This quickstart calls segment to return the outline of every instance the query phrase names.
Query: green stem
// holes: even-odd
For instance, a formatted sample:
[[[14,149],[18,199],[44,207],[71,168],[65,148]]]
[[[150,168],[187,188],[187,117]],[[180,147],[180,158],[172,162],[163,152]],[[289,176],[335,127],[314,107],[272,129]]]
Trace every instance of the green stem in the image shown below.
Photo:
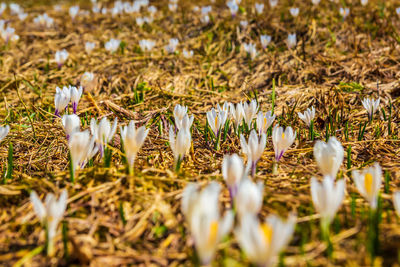
[[[329,221],[325,219],[321,219],[320,223],[322,236],[323,241],[326,242],[327,246],[327,248],[326,252],[329,259],[332,259],[333,247],[330,238],[330,225]]]

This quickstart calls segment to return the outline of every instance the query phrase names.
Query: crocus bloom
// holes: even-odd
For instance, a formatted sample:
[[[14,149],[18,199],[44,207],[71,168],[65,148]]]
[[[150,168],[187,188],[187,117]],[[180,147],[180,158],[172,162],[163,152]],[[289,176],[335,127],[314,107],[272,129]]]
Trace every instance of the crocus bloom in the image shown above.
[[[214,256],[218,244],[223,236],[229,233],[233,225],[234,219],[233,211],[227,211],[224,217],[221,218],[219,208],[219,202],[220,186],[217,182],[212,182],[200,192],[199,192],[197,184],[189,184],[184,190],[182,197],[182,211],[188,224],[188,228],[193,239],[196,250],[202,264],[209,264]]]
[[[4,126],[5,127],[0,126],[0,143],[8,134],[10,129],[9,125],[8,125]]]
[[[244,51],[249,55],[252,60],[257,56],[257,50],[255,44],[249,43],[250,44],[244,43],[243,46]]]
[[[35,24],[37,24],[44,27],[49,27],[53,26],[54,20],[54,19],[48,16],[47,13],[43,13],[45,14],[39,15],[33,20]]]
[[[235,197],[235,207],[239,216],[239,218],[243,218],[246,213],[250,213],[256,215],[258,214],[261,209],[263,201],[263,184],[260,180],[257,184],[252,182],[248,177],[244,177],[241,181],[238,187],[238,191]]]
[[[275,157],[276,161],[279,161],[283,155],[286,150],[292,145],[296,137],[296,134],[290,126],[286,128],[284,132],[283,127],[279,127],[279,125],[276,125],[273,129],[272,135],[272,139],[275,152]]]
[[[380,99],[374,100],[375,99],[365,98],[364,99],[363,101],[362,99],[362,103],[368,114],[368,117],[371,121],[373,117],[373,114],[379,110]]]
[[[289,49],[291,49],[295,47],[297,43],[297,40],[296,33],[292,34],[289,34],[287,40],[287,45]]]
[[[256,215],[247,212],[241,219],[239,227],[235,230],[235,234],[240,246],[250,261],[258,266],[273,266],[276,262],[278,256],[281,251],[285,249],[292,236],[296,222],[296,217],[291,214],[286,222],[282,221],[277,215],[269,215],[265,221],[265,223],[260,224]]]
[[[396,191],[393,195],[393,205],[394,203],[395,210],[398,216],[400,216],[400,191]]]
[[[0,14],[1,16],[7,7],[6,3],[0,3]]]
[[[263,13],[264,8],[264,4],[262,3],[255,3],[255,9],[257,14],[259,15]]]
[[[178,123],[181,125],[182,124],[178,122],[180,122],[182,121],[184,117],[187,113],[188,109],[187,106],[182,106],[179,104],[178,104],[174,107],[173,116],[174,114],[175,124],[179,124]],[[177,125],[175,126],[179,127]]]
[[[110,52],[113,53],[117,51],[120,46],[121,42],[120,40],[115,39],[111,38],[108,42],[105,43],[105,49]]]
[[[382,181],[382,173],[381,168],[377,162],[371,167],[365,168],[361,171],[353,170],[352,172],[352,176],[354,180],[356,186],[360,194],[369,202],[372,209],[375,210],[377,207],[377,200]]]
[[[57,227],[62,218],[67,206],[68,194],[64,188],[58,200],[56,198],[51,192],[46,197],[43,204],[35,191],[31,191],[30,198],[31,203],[36,214],[39,219],[46,230],[47,248],[47,252],[49,256],[53,255],[54,249],[53,240],[56,235]]]
[[[62,125],[63,125],[67,140],[69,140],[69,138],[72,133],[80,130],[80,119],[76,114],[73,114],[69,115],[63,115],[62,118]]]
[[[363,6],[366,6],[368,4],[368,0],[362,0],[360,1]]]
[[[96,46],[96,44],[92,42],[86,42],[85,45],[85,50],[87,54],[91,54],[91,53]]]
[[[289,10],[291,15],[294,17],[297,17],[299,14],[299,8],[290,8],[290,10]]]
[[[398,7],[397,9],[396,7],[396,12],[399,17],[400,15],[400,7]]]
[[[239,9],[239,7],[235,0],[231,0],[226,3],[226,4],[228,7],[232,16],[236,16],[237,13]]]
[[[177,9],[178,5],[175,3],[169,3],[168,5],[169,9],[171,12],[175,12]]]
[[[155,44],[155,42],[151,40],[148,40],[144,39],[139,41],[139,45],[142,51],[150,51],[154,48]]]
[[[60,117],[60,112],[65,109],[67,107],[71,97],[69,88],[68,88],[64,86],[62,90],[58,87],[56,87],[55,102],[55,115],[59,117]]]
[[[78,104],[82,94],[83,89],[81,85],[79,88],[79,89],[74,86],[70,86],[70,91],[72,106],[74,115],[76,113]]]
[[[278,3],[278,0],[269,0],[269,3],[272,8],[276,7]]]
[[[218,103],[217,106],[218,112],[220,112],[225,111],[223,112],[227,113],[228,119],[229,117],[229,111],[231,104],[230,102],[225,101],[223,105],[222,104],[222,108]]]
[[[242,20],[241,22],[240,20],[240,25],[243,29],[247,28],[248,25],[248,21],[246,20]]]
[[[251,100],[250,104],[246,103],[248,102],[245,102],[243,107],[244,115],[244,119],[248,129],[251,129],[252,125],[252,121],[256,116],[258,108],[259,108],[256,100],[255,99]]]
[[[175,53],[176,49],[177,45],[178,47],[179,41],[179,40],[175,38],[173,38],[169,40],[169,44],[166,46],[165,47],[166,51],[171,54],[174,53]]]
[[[174,156],[174,165],[175,169],[179,168],[180,163],[183,159],[185,155],[189,152],[191,145],[191,140],[192,142],[191,135],[189,129],[185,128],[180,129],[176,136],[174,130],[172,126],[170,126],[169,133],[169,143]]]
[[[0,33],[3,40],[7,43],[10,41],[17,41],[19,40],[19,36],[15,34],[15,29],[11,27],[8,26],[6,29],[0,29]]]
[[[260,41],[263,49],[266,49],[268,45],[271,41],[272,37],[268,35],[261,35],[260,37]]]
[[[61,67],[65,62],[68,58],[69,57],[69,53],[64,49],[60,51],[56,51],[55,56],[55,60],[59,68],[61,68]]]
[[[83,73],[80,79],[80,82],[83,88],[89,87],[94,81],[94,73],[90,72],[86,72],[84,73]]]
[[[262,111],[260,111],[257,116],[256,122],[258,131],[259,134],[264,133],[266,133],[268,129],[272,124],[274,121],[276,116],[275,115],[271,115],[272,112],[270,111],[266,112],[265,117]]]
[[[133,169],[134,161],[138,152],[143,145],[144,141],[148,134],[149,130],[144,126],[140,127],[141,128],[136,129],[134,121],[130,121],[129,125],[124,127],[120,127],[121,139],[122,137],[124,148],[124,152],[125,152],[128,163],[131,172],[131,174]]]
[[[313,107],[311,107],[311,109],[309,108],[303,113],[298,112],[298,115],[301,120],[309,127],[315,116],[315,108]]]
[[[236,154],[231,154],[233,155],[224,155],[223,161],[222,164],[222,175],[228,187],[229,193],[230,191],[231,200],[233,200],[237,192],[239,184],[241,180],[246,174],[246,172],[244,164],[243,159]]]
[[[311,194],[313,203],[315,208],[321,217],[321,225],[327,226],[330,224],[343,201],[345,192],[345,183],[344,179],[339,180],[335,186],[334,180],[327,176],[326,175],[320,184],[315,177],[312,177],[311,182]]]
[[[244,111],[242,102],[236,104],[236,109],[234,104],[231,104],[230,111],[231,117],[233,118],[235,126],[236,131],[237,131],[239,127],[243,120],[244,116]]]
[[[192,58],[193,56],[193,51],[192,50],[188,51],[185,49],[183,49],[183,56],[186,58]]]
[[[97,125],[97,120],[93,118],[91,120],[90,126],[91,132],[99,148],[101,155],[102,156],[103,156],[104,148],[112,139],[116,131],[117,127],[117,123],[118,121],[116,117],[114,120],[112,127],[110,122],[105,116]]]
[[[78,15],[80,9],[79,6],[71,6],[69,9],[69,14],[74,21],[75,17]]]
[[[222,126],[223,127],[224,126],[227,119],[228,113],[222,110],[219,112],[217,112],[213,107],[212,110],[207,112],[207,119],[208,123],[216,138],[218,137],[219,132]]]
[[[258,138],[256,131],[253,129],[250,134],[249,138],[247,143],[242,133],[240,136],[240,144],[241,142],[242,153],[246,155],[247,157],[248,162],[252,162],[251,163],[252,176],[254,177],[256,169],[256,165],[258,161],[261,157],[263,153],[266,146],[266,136],[263,132],[260,136],[260,138]]]
[[[340,15],[344,18],[342,19],[344,19],[348,16],[350,11],[349,8],[342,8],[342,6],[339,10]]]
[[[71,159],[72,163],[72,168],[73,174],[79,168],[83,168],[87,161],[94,156],[97,152],[97,148],[94,148],[95,142],[95,137],[90,135],[90,132],[87,130],[82,132],[78,131],[72,132],[69,138],[68,145],[70,152]]]
[[[313,5],[318,5],[320,2],[320,0],[312,0]]]
[[[319,140],[315,143],[314,148],[314,157],[321,172],[325,176],[330,176],[333,181],[336,177],[344,158],[344,150],[340,142],[333,136],[329,138],[327,143]]]

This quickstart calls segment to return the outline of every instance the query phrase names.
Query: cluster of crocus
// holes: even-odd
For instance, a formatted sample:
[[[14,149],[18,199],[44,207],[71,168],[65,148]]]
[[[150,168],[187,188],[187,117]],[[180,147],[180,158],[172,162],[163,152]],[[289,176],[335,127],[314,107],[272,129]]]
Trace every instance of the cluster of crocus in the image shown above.
[[[115,118],[113,123],[111,126],[111,122],[105,117],[101,119],[99,124],[95,118],[92,118],[90,124],[90,128],[91,132],[100,152],[102,158],[104,152],[107,145],[112,139],[115,133],[116,133],[118,120]]]
[[[177,47],[179,43],[179,40],[175,38],[173,38],[169,40],[169,44],[165,46],[165,50],[169,53],[171,54],[175,53]]]
[[[34,23],[41,26],[41,27],[45,27],[49,28],[49,27],[53,26],[54,22],[54,19],[48,16],[47,13],[43,13],[42,15],[38,15],[33,21]]]
[[[79,88],[70,85],[69,87],[64,86],[63,89],[56,87],[55,102],[55,116],[56,116],[60,117],[60,113],[65,109],[67,109],[69,102],[71,101],[74,115],[76,113],[78,104],[82,95],[83,89],[81,86]]]
[[[139,41],[139,45],[142,51],[151,51],[154,47],[156,43],[154,42],[156,41],[144,39]]]
[[[116,39],[111,38],[108,42],[106,42],[104,47],[105,47],[106,50],[112,53],[115,53],[118,49],[120,47],[121,41]]]
[[[254,60],[256,58],[257,54],[257,50],[255,45],[251,43],[244,43],[243,46],[244,51],[249,55],[252,60]]]
[[[4,20],[0,20],[0,34],[2,38],[5,42],[6,44],[10,42],[8,41],[17,41],[19,40],[19,36],[15,34],[15,29],[9,26],[5,27],[6,22]]]

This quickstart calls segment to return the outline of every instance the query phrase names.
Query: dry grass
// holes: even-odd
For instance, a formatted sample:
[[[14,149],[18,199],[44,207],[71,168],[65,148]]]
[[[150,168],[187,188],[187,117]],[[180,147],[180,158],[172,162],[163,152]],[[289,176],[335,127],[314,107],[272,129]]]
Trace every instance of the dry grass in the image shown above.
[[[397,262],[400,243],[400,228],[391,201],[391,194],[400,184],[399,122],[400,90],[399,81],[399,40],[400,18],[395,14],[396,0],[382,2],[371,0],[368,7],[362,7],[355,0],[349,17],[344,21],[339,17],[336,4],[323,0],[319,8],[297,1],[301,14],[297,19],[292,19],[287,11],[292,1],[282,1],[276,10],[266,9],[264,16],[254,16],[253,0],[244,5],[246,12],[232,19],[223,1],[217,1],[212,10],[213,24],[203,25],[192,9],[193,1],[181,1],[179,11],[173,14],[167,10],[166,1],[154,3],[159,10],[155,22],[140,29],[131,16],[89,15],[71,21],[66,9],[60,13],[40,3],[23,1],[29,15],[24,23],[7,13],[6,17],[21,39],[0,49],[0,91],[2,95],[0,110],[2,122],[11,125],[11,132],[0,147],[1,166],[6,166],[8,142],[14,145],[14,170],[12,179],[0,188],[0,266],[11,266],[22,259],[27,266],[74,265],[189,266],[193,264],[193,252],[180,209],[180,195],[187,182],[196,181],[205,184],[213,179],[223,183],[220,171],[222,158],[225,153],[240,152],[239,138],[231,134],[217,152],[204,139],[205,112],[218,103],[248,100],[256,95],[263,111],[271,110],[272,79],[277,80],[276,112],[280,124],[293,126],[300,135],[294,147],[285,154],[277,175],[272,175],[273,147],[269,137],[266,151],[258,165],[256,179],[265,183],[264,205],[260,217],[274,212],[284,216],[291,211],[296,211],[299,217],[296,232],[285,255],[285,264],[292,266],[327,266],[329,262],[324,252],[326,248],[319,238],[318,220],[312,205],[309,186],[310,176],[320,176],[312,154],[313,142],[308,139],[308,131],[296,115],[313,104],[317,110],[316,131],[324,140],[326,127],[335,111],[342,117],[335,124],[335,134],[345,147],[352,146],[350,171],[377,161],[390,176],[389,191],[382,194],[381,248],[377,262],[389,267]],[[79,105],[78,113],[83,118],[115,116],[125,125],[131,118],[150,127],[149,136],[135,163],[135,177],[128,177],[121,162],[118,135],[114,139],[112,168],[104,168],[98,157],[93,166],[79,172],[75,184],[69,182],[67,145],[60,120],[53,121],[55,86],[77,84],[84,71],[94,72],[98,80],[96,87],[84,96]],[[364,266],[370,264],[365,244],[367,204],[358,194],[344,162],[340,173],[347,181],[347,196],[334,224],[334,265]],[[60,226],[56,247],[56,257],[49,259],[42,253],[29,258],[30,252],[44,244],[44,234],[29,202],[29,191],[36,190],[42,198],[48,192],[56,192],[65,187],[70,195],[66,218],[69,256],[65,257]],[[172,172],[173,157],[167,142],[167,128],[173,108],[178,103],[187,105],[195,116],[192,153],[183,164],[183,172],[178,175]],[[360,101],[365,96],[380,97],[383,109],[388,113],[389,101],[393,104],[391,134],[381,111],[372,124],[368,124],[364,138],[358,142],[358,126],[368,120]],[[214,265],[238,266],[248,263],[232,235],[220,245]],[[195,50],[193,59],[184,59],[182,55],[168,55],[161,51],[171,37],[180,39],[179,49]],[[30,21],[37,15],[46,11],[55,21],[55,27],[41,30]],[[123,53],[110,54],[104,50],[104,42],[117,37],[127,44]],[[259,56],[252,62],[239,50],[241,43],[251,41],[258,45]],[[55,51],[66,48],[70,55],[66,65],[59,70],[53,60]],[[154,39],[157,43],[152,53],[139,53],[138,42],[142,39]],[[268,51],[260,51],[259,36],[262,32],[272,35],[273,44]],[[134,103],[134,89],[142,82],[148,83],[143,102]],[[299,42],[295,50],[288,50],[284,42],[290,32],[297,32]],[[97,47],[89,57],[84,51],[85,41],[96,41]],[[221,200],[223,208],[230,207],[228,190],[224,188]],[[237,26],[242,19],[249,20],[249,26],[245,31]],[[344,135],[346,121],[351,129],[347,141]],[[120,206],[124,210],[126,225],[121,221]],[[158,124],[165,126],[160,134]],[[352,215],[352,200],[356,205]],[[359,84],[364,89],[356,90]]]

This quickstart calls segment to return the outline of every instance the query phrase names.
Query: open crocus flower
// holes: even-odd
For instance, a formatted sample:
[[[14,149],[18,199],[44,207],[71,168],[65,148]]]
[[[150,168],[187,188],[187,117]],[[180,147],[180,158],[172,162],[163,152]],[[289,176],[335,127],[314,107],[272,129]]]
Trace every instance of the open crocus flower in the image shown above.
[[[63,115],[62,118],[62,125],[63,125],[67,140],[69,140],[69,138],[72,133],[80,130],[80,118],[75,114],[71,114],[73,115]]]
[[[263,153],[266,146],[266,136],[263,132],[260,136],[260,138],[259,139],[255,130],[252,130],[249,137],[248,141],[247,143],[243,135],[240,135],[240,144],[241,142],[242,153],[246,155],[247,157],[248,162],[251,162],[251,166],[252,176],[254,177],[256,169],[256,165],[258,161],[261,157]]]
[[[177,121],[182,121],[185,116],[186,115],[188,110],[187,106],[182,106],[179,104],[177,104],[174,109],[173,113],[175,121],[175,124],[177,124]]]
[[[229,9],[232,16],[232,17],[236,16],[237,13],[239,9],[239,7],[235,0],[231,0],[226,3],[226,4]]]
[[[0,29],[0,33],[3,40],[4,40],[6,44],[10,41],[17,41],[19,40],[19,36],[15,34],[15,29],[11,27],[7,26],[8,27],[4,29]]]
[[[194,53],[193,54],[193,50],[189,50],[189,51],[185,49],[184,48],[182,53],[185,59],[186,58],[192,58]]]
[[[216,138],[218,139],[218,135],[221,128],[222,127],[224,126],[227,119],[228,113],[222,110],[219,112],[217,112],[213,107],[212,110],[207,112],[207,119],[208,123]]]
[[[85,50],[87,54],[91,54],[93,50],[96,46],[97,45],[93,42],[86,42],[85,45]]]
[[[369,1],[367,0],[361,0],[360,3],[364,6],[366,6],[367,5]]]
[[[46,231],[46,239],[47,255],[52,256],[54,252],[54,239],[56,235],[57,229],[58,224],[62,219],[67,206],[68,194],[64,188],[58,200],[56,198],[52,193],[48,193],[43,204],[35,191],[31,191],[30,198],[31,203],[36,214],[39,219],[44,227]]]
[[[236,109],[234,104],[231,104],[230,109],[230,113],[232,118],[233,118],[235,126],[235,130],[237,131],[239,127],[243,120],[244,116],[244,111],[242,102],[236,104]]]
[[[126,155],[127,160],[130,174],[133,174],[134,161],[138,152],[143,145],[144,141],[148,134],[149,130],[144,126],[137,129],[136,130],[134,121],[130,121],[129,125],[124,127],[120,127],[120,131],[123,142],[124,151]]]
[[[62,68],[61,67],[65,62],[68,58],[69,57],[69,53],[64,49],[60,51],[56,51],[55,56],[55,60],[58,66],[58,68]]]
[[[169,44],[165,47],[166,51],[171,54],[175,53],[177,47],[179,43],[179,40],[175,38],[173,38],[169,40]]]
[[[368,115],[369,120],[372,120],[373,116],[373,114],[379,110],[380,99],[375,100],[373,99],[368,98],[364,98],[364,100],[362,100],[362,104],[366,110]]]
[[[321,223],[324,227],[328,227],[342,203],[344,198],[345,190],[345,183],[344,179],[339,180],[335,186],[334,180],[327,176],[326,175],[320,184],[315,177],[312,177],[311,182],[311,194],[313,203],[315,208],[321,217]]]
[[[43,13],[42,15],[38,15],[33,21],[34,23],[43,27],[49,27],[53,26],[54,20],[54,19],[48,16],[47,13]]]
[[[75,172],[78,168],[83,168],[88,161],[97,153],[98,149],[95,145],[95,137],[90,135],[90,132],[87,130],[82,132],[78,131],[72,132],[69,138],[68,144],[72,163],[72,173],[73,177],[70,179],[73,180]]]
[[[93,118],[91,120],[90,126],[91,132],[99,148],[101,155],[102,157],[104,152],[104,147],[111,141],[116,131],[118,121],[115,117],[112,127],[110,122],[105,116],[97,125],[97,120]]]
[[[297,17],[299,14],[299,8],[290,8],[289,10],[291,15],[294,17]]]
[[[270,111],[266,112],[265,117],[262,111],[260,111],[257,116],[256,122],[259,135],[262,133],[266,133],[268,129],[272,124],[274,121],[276,116],[275,115],[271,115],[272,112]]]
[[[297,43],[297,38],[296,33],[292,33],[294,34],[288,34],[287,43],[288,48],[291,49],[295,47]]]
[[[221,239],[223,237],[229,233],[233,225],[234,219],[233,211],[229,211],[221,219],[219,208],[219,202],[220,186],[217,182],[212,182],[200,192],[199,192],[197,184],[189,184],[184,190],[182,197],[182,211],[188,224],[189,231],[193,239],[195,247],[201,263],[205,265],[210,263],[214,256],[217,246]]]
[[[320,0],[312,0],[312,4],[314,5],[318,5],[320,2]]]
[[[247,170],[245,170],[243,159],[236,154],[231,154],[233,155],[224,155],[224,156],[222,164],[222,175],[228,187],[229,192],[230,194],[231,200],[232,202],[238,190],[239,184],[242,178],[243,177],[247,174]]]
[[[348,8],[342,8],[342,6],[339,10],[339,12],[343,19],[344,19],[349,15],[350,9]]]
[[[190,132],[188,128],[184,128],[184,127],[178,131],[177,135],[175,135],[175,132],[172,126],[170,126],[169,133],[169,143],[174,156],[174,167],[176,171],[179,171],[181,163],[185,155],[189,152],[191,145],[192,140]]]
[[[84,73],[83,73],[80,79],[80,84],[81,82],[82,87],[86,89],[86,88],[91,87],[91,86],[94,82],[94,73],[90,72],[86,72]]]
[[[272,38],[270,35],[261,35],[260,37],[260,41],[263,49],[266,49],[269,43],[271,42]]]
[[[108,42],[105,43],[105,49],[108,51],[112,53],[115,53],[118,49],[120,47],[121,41],[116,39],[111,38]]]
[[[8,134],[10,129],[9,125],[8,125],[4,126],[5,127],[0,126],[0,143]]]
[[[298,112],[298,115],[301,120],[309,127],[315,116],[315,108],[313,107],[311,107],[311,109],[309,108],[303,113]]]
[[[365,168],[361,171],[353,170],[352,172],[352,176],[354,180],[356,186],[359,192],[370,204],[372,210],[375,210],[377,207],[377,200],[382,181],[382,173],[380,165],[376,163],[371,167]]]
[[[247,126],[249,130],[252,128],[252,121],[256,116],[258,108],[259,108],[256,100],[254,98],[249,104],[246,102],[245,102],[243,107],[244,113],[244,119]]]
[[[64,86],[62,90],[58,87],[56,87],[55,102],[55,116],[61,117],[60,116],[60,112],[65,109],[67,108],[68,104],[70,101],[70,97],[71,97],[69,88]]]
[[[275,152],[275,158],[277,162],[281,159],[285,151],[293,144],[296,137],[296,134],[290,126],[286,128],[284,132],[283,127],[279,127],[279,125],[276,125],[273,129],[272,135],[272,139]]]
[[[344,158],[344,150],[340,142],[333,136],[329,138],[327,143],[319,140],[315,144],[313,149],[314,157],[321,172],[325,176],[330,176],[333,181],[336,177]]]
[[[71,6],[69,9],[69,14],[71,17],[73,21],[78,14],[80,9],[80,7],[78,6]]]
[[[144,39],[139,41],[139,45],[142,51],[151,51],[154,47],[156,43],[154,41],[150,40],[149,40]]]
[[[256,215],[258,214],[261,209],[263,201],[263,184],[260,180],[257,184],[252,182],[248,177],[244,177],[241,181],[238,187],[238,191],[235,197],[235,208],[239,216],[239,218],[243,218],[246,213],[250,213]]]
[[[278,0],[269,0],[270,7],[273,8],[277,6],[278,2]]]
[[[225,101],[223,105],[222,104],[222,108],[218,103],[217,106],[218,112],[222,112],[223,110],[227,115],[229,119],[229,111],[231,104],[230,102]]]
[[[257,14],[260,15],[263,13],[264,8],[264,4],[262,3],[255,3],[255,9]]]
[[[249,55],[252,60],[256,58],[257,54],[257,50],[255,44],[250,43],[246,44],[248,43],[243,43],[243,48],[245,52]]]
[[[395,210],[398,216],[400,216],[400,191],[396,191],[393,195],[393,205],[394,203]]]
[[[78,104],[82,94],[83,90],[82,86],[79,87],[79,89],[74,86],[70,86],[70,91],[72,106],[74,115],[76,113]]]
[[[277,260],[279,253],[283,251],[289,242],[293,234],[296,222],[296,218],[294,215],[290,215],[287,221],[282,221],[277,215],[271,215],[266,218],[265,223],[260,224],[256,215],[247,212],[241,219],[239,227],[235,230],[235,234],[240,246],[250,261],[257,266],[273,266]]]
[[[1,16],[7,7],[7,4],[5,3],[0,3],[0,14]]]

